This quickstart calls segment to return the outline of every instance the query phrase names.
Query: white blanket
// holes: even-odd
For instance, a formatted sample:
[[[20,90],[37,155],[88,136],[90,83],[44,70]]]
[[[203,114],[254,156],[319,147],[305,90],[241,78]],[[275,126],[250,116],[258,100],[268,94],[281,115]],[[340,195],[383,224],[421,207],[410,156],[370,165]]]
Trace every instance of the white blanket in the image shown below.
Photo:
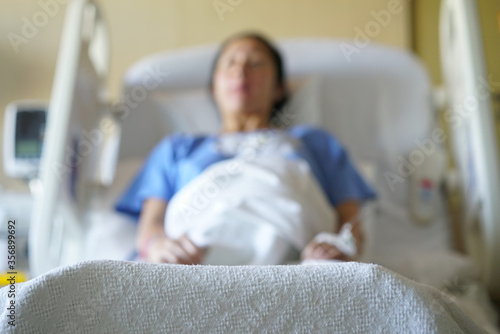
[[[446,297],[435,289],[418,284],[379,266],[356,263],[345,263],[325,266],[202,266],[165,265],[112,261],[92,261],[58,269],[27,282],[15,285],[15,328],[8,324],[9,287],[0,289],[0,303],[1,307],[0,332],[5,333],[249,333],[312,333],[480,333],[479,328]]]
[[[246,265],[269,264],[282,264],[297,255],[316,234],[326,231],[332,233],[335,229],[335,218],[333,210],[306,162],[300,159],[286,159],[286,154],[292,152],[293,148],[285,136],[278,133],[263,137],[267,142],[258,149],[254,148],[249,154],[214,164],[186,186],[170,201],[165,218],[166,235],[175,240],[185,233],[199,247],[209,247],[202,264]]]

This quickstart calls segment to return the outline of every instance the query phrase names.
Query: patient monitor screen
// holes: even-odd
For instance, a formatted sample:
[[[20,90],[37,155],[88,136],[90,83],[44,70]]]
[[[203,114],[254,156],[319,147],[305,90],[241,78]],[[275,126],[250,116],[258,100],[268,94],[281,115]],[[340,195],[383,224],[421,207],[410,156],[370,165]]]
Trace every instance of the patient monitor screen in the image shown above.
[[[19,111],[16,116],[15,148],[15,157],[18,159],[23,159],[40,158],[42,149],[46,120],[46,112],[43,110],[32,110],[28,111]]]

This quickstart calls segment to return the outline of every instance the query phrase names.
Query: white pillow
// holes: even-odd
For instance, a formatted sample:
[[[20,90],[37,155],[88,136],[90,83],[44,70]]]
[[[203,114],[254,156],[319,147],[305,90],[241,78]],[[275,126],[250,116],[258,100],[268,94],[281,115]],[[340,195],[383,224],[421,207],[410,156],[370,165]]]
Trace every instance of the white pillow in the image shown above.
[[[207,89],[193,89],[167,94],[156,94],[155,101],[160,105],[160,118],[164,121],[163,125],[167,133],[174,129],[178,132],[189,133],[216,133],[220,128],[220,117],[217,109]]]

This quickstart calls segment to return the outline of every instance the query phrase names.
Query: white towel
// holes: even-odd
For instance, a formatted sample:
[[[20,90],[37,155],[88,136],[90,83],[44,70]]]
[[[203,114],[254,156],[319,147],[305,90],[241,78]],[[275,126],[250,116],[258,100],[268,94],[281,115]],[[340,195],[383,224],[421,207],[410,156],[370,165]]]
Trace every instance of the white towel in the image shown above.
[[[449,299],[437,290],[414,282],[379,266],[359,263],[346,263],[324,266],[199,266],[166,265],[112,261],[91,261],[57,269],[24,283],[16,284],[15,308],[16,327],[9,326],[6,307],[11,303],[8,297],[9,286],[0,290],[1,309],[0,332],[6,333],[252,333],[481,333],[480,329]]]

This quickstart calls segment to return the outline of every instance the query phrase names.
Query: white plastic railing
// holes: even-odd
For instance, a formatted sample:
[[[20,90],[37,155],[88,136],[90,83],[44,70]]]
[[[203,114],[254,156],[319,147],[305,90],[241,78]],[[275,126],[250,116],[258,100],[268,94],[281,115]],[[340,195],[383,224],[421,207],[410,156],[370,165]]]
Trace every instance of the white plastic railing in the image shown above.
[[[493,112],[490,95],[489,78],[486,68],[476,1],[472,0],[443,0],[441,6],[440,29],[441,59],[444,80],[448,89],[449,108],[447,117],[452,131],[452,142],[462,182],[466,208],[465,236],[468,249],[482,265],[484,279],[493,294],[500,298],[500,167],[498,149],[494,126]]]
[[[90,0],[73,0],[68,3],[49,108],[40,174],[41,187],[39,192],[34,195],[34,207],[31,221],[29,237],[29,250],[30,272],[32,277],[42,274],[56,267],[79,259],[83,241],[83,227],[79,217],[75,212],[77,204],[71,202],[61,189],[64,183],[61,179],[61,173],[60,166],[64,166],[65,150],[67,146],[69,129],[74,111],[75,90],[83,61],[92,64],[93,70],[91,74],[102,84],[107,74],[109,63],[109,40],[106,25],[96,4]]]

